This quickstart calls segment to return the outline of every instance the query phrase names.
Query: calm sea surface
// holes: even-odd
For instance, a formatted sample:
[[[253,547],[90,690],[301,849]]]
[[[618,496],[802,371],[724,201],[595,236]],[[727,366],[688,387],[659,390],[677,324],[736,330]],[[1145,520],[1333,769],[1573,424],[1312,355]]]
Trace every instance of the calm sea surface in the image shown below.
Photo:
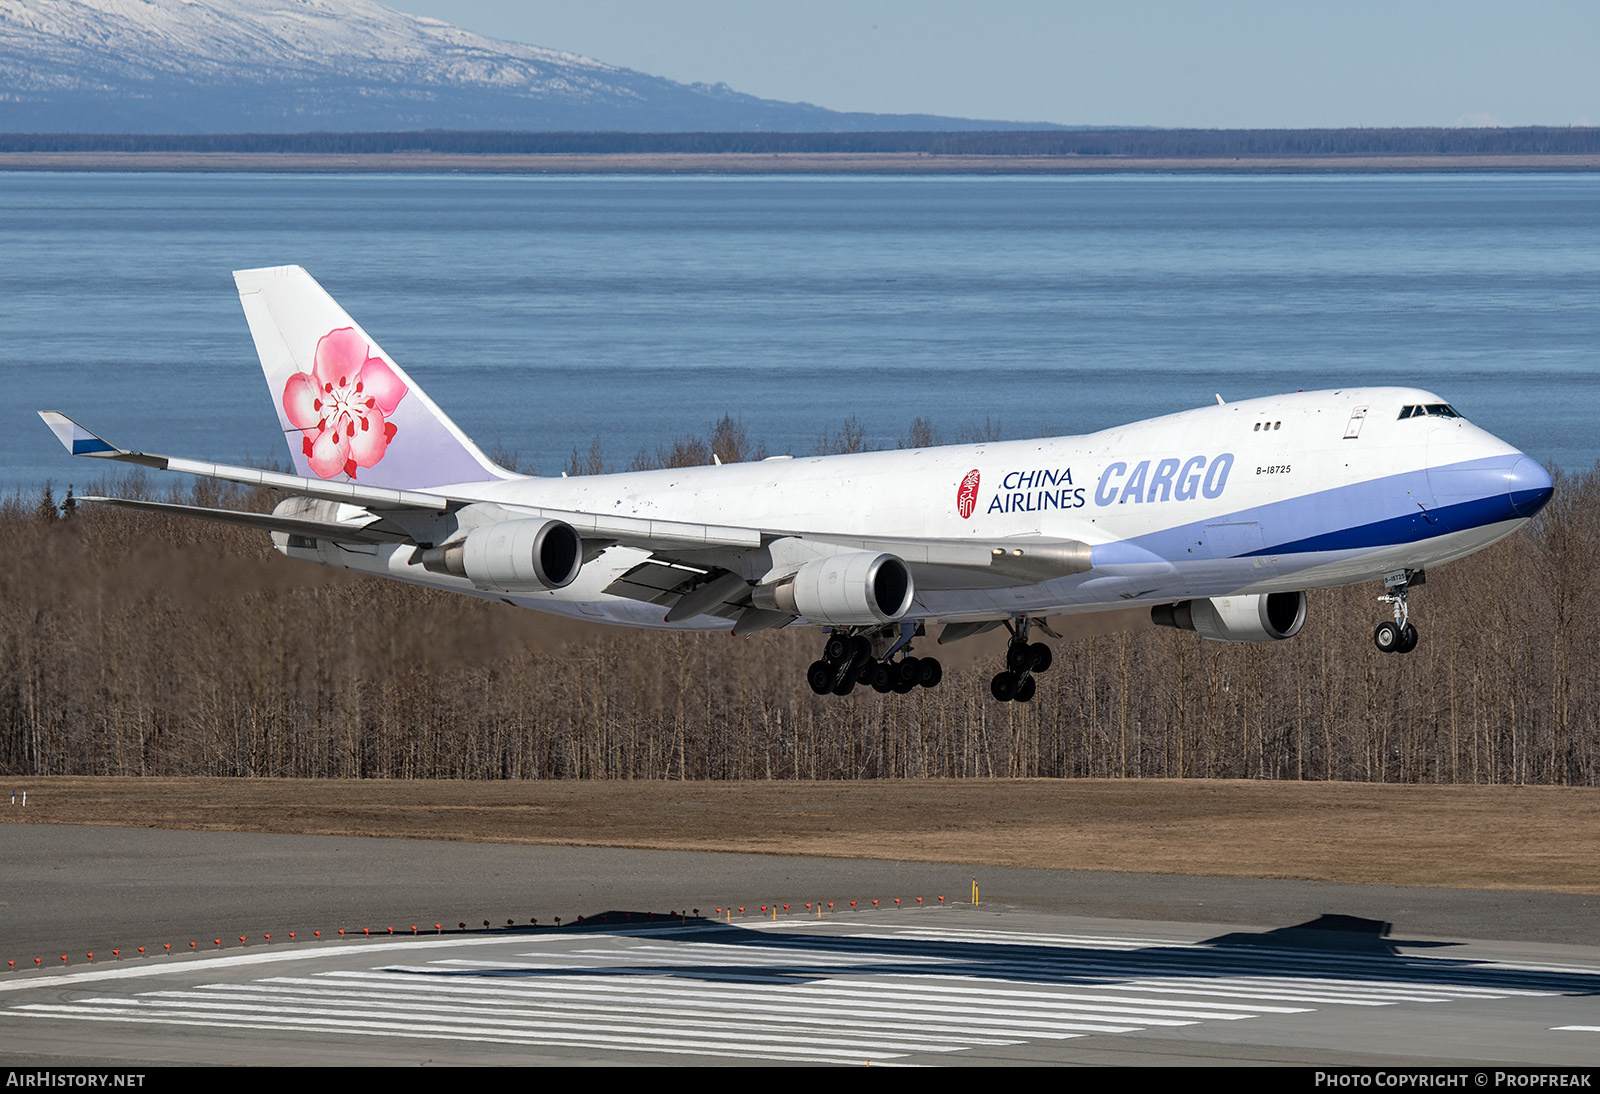
[[[59,408],[122,446],[231,462],[285,459],[286,451],[229,274],[234,268],[295,262],[308,268],[469,434],[554,474],[598,435],[608,463],[623,469],[639,450],[705,431],[726,412],[775,453],[808,454],[852,414],[875,444],[891,447],[923,415],[950,441],[989,420],[1008,438],[1083,432],[1168,411],[1302,388],[1401,383],[1433,389],[1478,423],[1555,467],[1586,470],[1600,457],[1600,175],[975,178],[328,176],[11,173],[0,179],[0,489],[85,483],[98,468],[67,458],[32,411]]]

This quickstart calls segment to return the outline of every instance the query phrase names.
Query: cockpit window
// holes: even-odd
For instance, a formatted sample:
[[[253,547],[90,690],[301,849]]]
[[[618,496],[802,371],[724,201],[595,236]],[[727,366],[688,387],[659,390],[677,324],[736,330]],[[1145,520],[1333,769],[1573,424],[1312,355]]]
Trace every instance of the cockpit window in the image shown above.
[[[1410,405],[1403,407],[1399,414],[1399,419],[1427,416],[1435,416],[1447,418],[1460,418],[1461,416],[1450,404],[1438,403],[1439,404]]]

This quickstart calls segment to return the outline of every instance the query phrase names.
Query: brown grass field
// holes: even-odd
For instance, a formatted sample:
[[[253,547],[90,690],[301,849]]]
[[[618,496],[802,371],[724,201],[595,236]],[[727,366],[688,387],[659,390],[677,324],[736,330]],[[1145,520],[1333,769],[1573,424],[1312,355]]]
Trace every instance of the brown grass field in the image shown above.
[[[27,804],[5,807],[3,819],[16,823],[72,824],[826,856],[1045,868],[1317,880],[1329,882],[1600,893],[1600,792],[1592,788],[1195,780],[1001,779],[793,782],[329,780],[77,777],[13,777],[0,784],[0,803],[27,793]]]

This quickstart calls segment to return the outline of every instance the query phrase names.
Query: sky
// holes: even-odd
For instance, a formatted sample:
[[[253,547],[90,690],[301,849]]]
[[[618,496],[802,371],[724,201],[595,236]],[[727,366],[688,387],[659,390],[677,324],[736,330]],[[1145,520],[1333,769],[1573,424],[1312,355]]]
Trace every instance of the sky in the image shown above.
[[[583,54],[605,62],[684,82],[725,83],[742,93],[848,111],[914,113],[1065,124],[1223,128],[1600,124],[1600,4],[1594,0],[1411,2],[1216,2],[1153,0],[947,2],[943,0],[787,0],[602,0],[557,4],[533,0],[386,0],[391,7],[446,20],[485,35]]]

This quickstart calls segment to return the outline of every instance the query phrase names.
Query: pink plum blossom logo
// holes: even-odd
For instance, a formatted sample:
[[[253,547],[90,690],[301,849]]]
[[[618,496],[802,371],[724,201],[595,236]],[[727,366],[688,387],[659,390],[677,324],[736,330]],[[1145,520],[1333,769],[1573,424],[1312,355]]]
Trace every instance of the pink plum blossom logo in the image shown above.
[[[325,479],[343,474],[354,480],[358,467],[373,468],[383,457],[397,430],[389,420],[408,389],[386,362],[369,354],[369,346],[351,327],[330,330],[316,345],[312,373],[295,373],[284,387],[282,403],[289,422],[302,433],[302,450],[315,474]]]

